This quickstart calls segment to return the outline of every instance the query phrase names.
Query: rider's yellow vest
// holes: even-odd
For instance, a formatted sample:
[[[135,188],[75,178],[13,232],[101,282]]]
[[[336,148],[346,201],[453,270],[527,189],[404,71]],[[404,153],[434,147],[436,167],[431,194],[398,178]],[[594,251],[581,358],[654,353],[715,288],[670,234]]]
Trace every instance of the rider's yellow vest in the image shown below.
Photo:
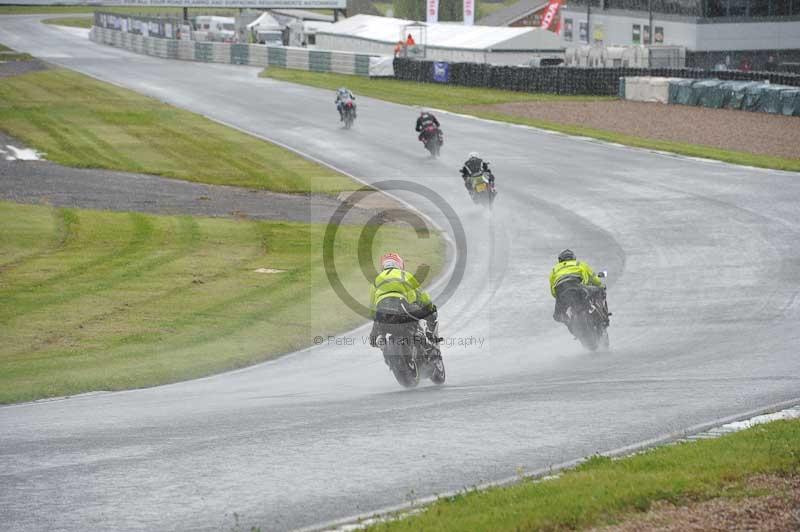
[[[550,276],[550,287],[552,296],[556,298],[556,293],[555,288],[559,281],[565,277],[570,276],[579,277],[582,284],[591,284],[597,286],[603,286],[601,279],[597,276],[587,264],[576,260],[566,260],[558,263],[552,270]]]
[[[430,297],[427,292],[421,289],[419,283],[412,274],[403,270],[395,268],[390,268],[380,272],[373,283],[370,288],[370,308],[374,312],[379,302],[389,297],[400,298],[410,303],[416,303],[422,307],[428,307],[432,303]]]

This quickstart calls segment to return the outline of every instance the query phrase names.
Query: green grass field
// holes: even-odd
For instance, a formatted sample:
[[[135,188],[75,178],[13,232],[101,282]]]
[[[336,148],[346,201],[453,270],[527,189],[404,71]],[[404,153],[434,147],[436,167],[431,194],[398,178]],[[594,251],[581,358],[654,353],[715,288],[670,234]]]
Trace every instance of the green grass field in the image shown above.
[[[57,17],[59,18],[44,19],[42,22],[46,24],[66,26],[70,27],[91,28],[93,24],[93,19],[90,17]]]
[[[261,76],[332,90],[345,85],[358,94],[406,105],[435,108],[494,120],[519,124],[643,148],[665,151],[685,155],[725,161],[730,163],[792,171],[800,171],[800,158],[788,159],[684,143],[648,139],[604,130],[515,116],[476,107],[493,104],[532,101],[593,101],[614,99],[613,97],[565,96],[505,91],[491,89],[449,86],[411,82],[389,79],[371,79],[359,76],[310,72],[269,67]]]
[[[96,390],[118,390],[177,381],[241,367],[310,345],[314,337],[343,331],[364,321],[338,300],[325,276],[321,254],[324,225],[167,216],[55,208],[0,202],[0,338],[0,404]],[[442,243],[438,238],[420,239],[406,226],[384,226],[377,231],[375,254],[390,247],[404,254],[413,269],[423,261],[436,271],[442,266]],[[349,292],[366,304],[369,285],[360,272],[355,252],[361,226],[341,226],[335,244],[337,270]],[[258,268],[285,270],[281,273],[256,273]]]
[[[320,193],[335,194],[344,190],[354,190],[360,186],[345,176],[303,158],[285,149],[218,124],[196,114],[181,110],[128,90],[104,83],[65,69],[56,69],[0,79],[0,129],[44,153],[49,160],[69,166],[98,168],[154,174],[197,182],[229,185],[291,193]]]
[[[774,422],[716,439],[661,447],[643,454],[619,460],[596,457],[576,468],[565,472],[557,479],[541,482],[526,480],[506,488],[475,491],[438,501],[419,514],[404,519],[370,527],[374,531],[464,531],[581,530],[620,522],[629,516],[648,510],[654,501],[667,501],[677,505],[721,497],[732,499],[747,496],[759,496],[767,494],[746,486],[747,479],[759,474],[782,475],[800,475],[800,420]]]

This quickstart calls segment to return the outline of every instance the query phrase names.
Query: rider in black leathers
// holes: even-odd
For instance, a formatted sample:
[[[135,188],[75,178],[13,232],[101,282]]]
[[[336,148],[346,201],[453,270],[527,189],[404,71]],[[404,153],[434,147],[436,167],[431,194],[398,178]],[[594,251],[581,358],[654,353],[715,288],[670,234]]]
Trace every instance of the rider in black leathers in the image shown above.
[[[441,126],[438,120],[432,113],[425,111],[421,111],[419,116],[416,122],[415,130],[420,133],[418,139],[424,143],[427,139],[425,138],[426,130],[429,126],[434,125],[438,128]]]
[[[471,152],[469,155],[469,159],[465,162],[461,170],[461,174],[464,181],[464,186],[471,194],[473,193],[471,177],[476,176],[486,171],[490,183],[493,188],[495,179],[494,176],[489,168],[489,163],[485,161],[475,152]]]

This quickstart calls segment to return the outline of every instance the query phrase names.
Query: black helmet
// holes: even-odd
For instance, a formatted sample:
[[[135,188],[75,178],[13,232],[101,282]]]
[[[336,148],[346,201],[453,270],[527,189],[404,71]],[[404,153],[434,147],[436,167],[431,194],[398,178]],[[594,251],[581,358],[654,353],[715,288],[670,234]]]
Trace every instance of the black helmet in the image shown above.
[[[558,262],[563,262],[569,260],[576,260],[576,258],[575,254],[572,250],[568,249],[564,249],[558,256]]]

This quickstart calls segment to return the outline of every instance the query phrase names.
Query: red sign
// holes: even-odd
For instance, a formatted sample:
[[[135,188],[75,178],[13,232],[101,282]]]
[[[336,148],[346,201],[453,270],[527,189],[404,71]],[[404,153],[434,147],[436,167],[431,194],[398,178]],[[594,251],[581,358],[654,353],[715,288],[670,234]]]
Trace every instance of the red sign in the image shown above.
[[[556,22],[555,26],[551,29],[551,27],[558,14],[559,9],[561,0],[551,0],[546,8],[542,19],[541,28],[544,29],[550,29],[552,31],[558,32],[559,27],[559,23]]]

